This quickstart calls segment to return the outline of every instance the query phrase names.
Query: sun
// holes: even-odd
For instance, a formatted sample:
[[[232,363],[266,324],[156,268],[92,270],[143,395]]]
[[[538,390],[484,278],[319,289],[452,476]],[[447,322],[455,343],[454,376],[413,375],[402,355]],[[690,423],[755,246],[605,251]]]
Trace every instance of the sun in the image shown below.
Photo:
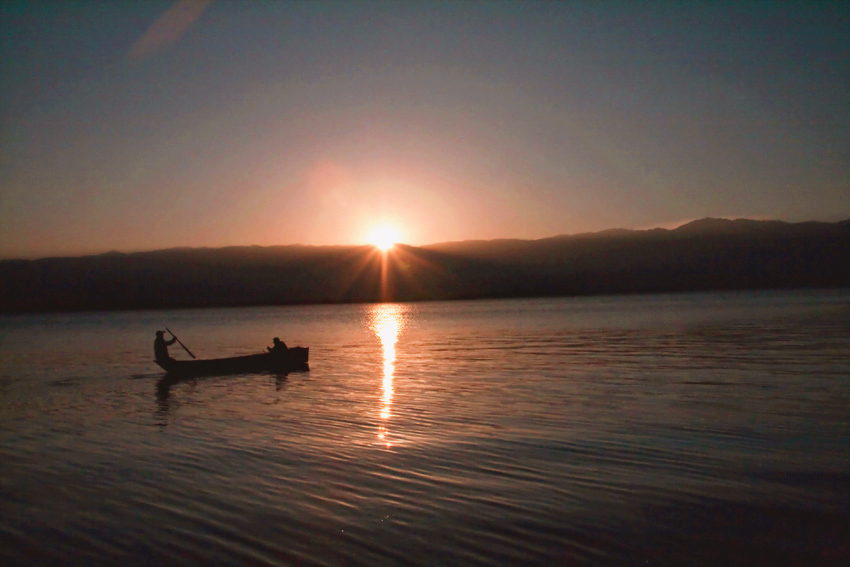
[[[377,248],[385,252],[391,249],[398,240],[399,236],[398,232],[394,227],[385,224],[374,228],[370,233],[369,242]]]

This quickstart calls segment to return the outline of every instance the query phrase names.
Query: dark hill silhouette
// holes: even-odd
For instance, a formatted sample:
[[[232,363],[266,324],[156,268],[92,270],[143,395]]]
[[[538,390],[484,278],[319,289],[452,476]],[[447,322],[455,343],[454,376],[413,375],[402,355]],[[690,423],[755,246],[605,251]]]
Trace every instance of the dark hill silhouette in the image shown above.
[[[621,229],[532,240],[511,239],[441,243],[422,247],[398,246],[385,258],[371,246],[294,246],[205,248],[179,248],[137,253],[111,252],[95,256],[0,261],[0,311],[7,313],[67,310],[95,310],[419,300],[782,288],[850,287],[850,220],[837,223],[702,219],[674,229],[628,230]]]

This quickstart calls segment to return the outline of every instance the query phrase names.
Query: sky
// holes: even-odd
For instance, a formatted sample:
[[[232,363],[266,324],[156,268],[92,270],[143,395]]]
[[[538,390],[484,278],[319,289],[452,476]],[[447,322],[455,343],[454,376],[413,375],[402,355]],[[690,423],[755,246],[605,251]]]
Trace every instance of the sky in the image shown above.
[[[703,217],[836,221],[850,218],[850,4],[843,2],[320,2],[260,0],[18,2],[0,4],[0,258],[31,258],[186,246],[363,244],[381,226],[409,245],[471,239],[535,238],[619,228],[673,227]]]

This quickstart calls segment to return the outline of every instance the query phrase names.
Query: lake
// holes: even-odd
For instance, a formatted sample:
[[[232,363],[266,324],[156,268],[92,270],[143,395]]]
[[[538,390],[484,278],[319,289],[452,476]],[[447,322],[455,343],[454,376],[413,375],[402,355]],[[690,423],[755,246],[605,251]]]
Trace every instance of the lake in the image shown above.
[[[33,315],[0,317],[0,562],[5,565],[460,565],[845,565],[850,559],[850,289],[812,292],[766,292]],[[290,346],[310,346],[310,371],[197,378],[169,384],[153,361],[154,332],[167,326],[201,359],[261,352],[277,335]],[[190,358],[176,343],[169,350],[178,359]]]

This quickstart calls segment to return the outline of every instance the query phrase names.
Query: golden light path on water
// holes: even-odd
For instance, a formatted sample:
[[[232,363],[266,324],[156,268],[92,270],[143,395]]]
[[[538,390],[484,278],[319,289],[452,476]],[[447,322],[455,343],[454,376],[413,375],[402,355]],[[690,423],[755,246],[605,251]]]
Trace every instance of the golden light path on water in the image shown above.
[[[397,304],[380,304],[372,307],[369,314],[370,326],[372,331],[380,341],[383,349],[383,376],[380,415],[381,421],[378,432],[378,439],[390,447],[387,428],[393,395],[393,379],[395,367],[396,351],[395,347],[404,325],[405,313],[406,309],[402,306]]]

